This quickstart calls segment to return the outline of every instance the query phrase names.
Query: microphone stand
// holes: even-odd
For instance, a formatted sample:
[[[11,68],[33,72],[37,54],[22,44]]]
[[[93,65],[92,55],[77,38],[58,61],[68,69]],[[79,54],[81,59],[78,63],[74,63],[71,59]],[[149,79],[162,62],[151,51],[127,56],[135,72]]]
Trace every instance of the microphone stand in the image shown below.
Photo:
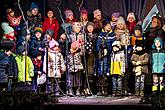
[[[45,52],[46,58],[46,93],[48,93],[48,84],[47,86],[48,82],[48,45],[47,34],[45,35],[46,39],[45,37],[46,41],[45,45],[46,47],[46,54]]]

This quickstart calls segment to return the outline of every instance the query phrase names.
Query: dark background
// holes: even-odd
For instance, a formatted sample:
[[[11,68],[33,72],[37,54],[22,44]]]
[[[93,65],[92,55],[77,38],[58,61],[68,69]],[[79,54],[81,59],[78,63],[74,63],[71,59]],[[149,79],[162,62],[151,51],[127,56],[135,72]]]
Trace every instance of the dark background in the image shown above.
[[[113,13],[112,12],[118,11],[119,12],[126,18],[127,14],[132,11],[133,12],[134,12],[137,18],[137,20],[143,19],[147,14],[153,6],[155,4],[157,4],[160,14],[164,19],[165,17],[165,0],[20,0],[21,7],[23,11],[25,14],[26,16],[26,11],[29,9],[30,5],[31,2],[35,2],[40,8],[39,10],[42,14],[44,18],[47,7],[50,7],[54,9],[56,13],[56,16],[60,23],[62,22],[62,21],[59,15],[60,15],[58,10],[57,7],[59,7],[62,13],[63,19],[64,17],[64,10],[67,8],[71,9],[73,11],[76,18],[79,19],[79,9],[80,7],[84,7],[89,11],[87,12],[92,13],[92,11],[98,8],[101,10],[104,16],[109,16]],[[7,7],[11,7],[14,8],[16,15],[20,15],[21,14],[19,9],[18,6],[18,0],[0,0],[0,16],[3,17],[4,15],[5,10]]]

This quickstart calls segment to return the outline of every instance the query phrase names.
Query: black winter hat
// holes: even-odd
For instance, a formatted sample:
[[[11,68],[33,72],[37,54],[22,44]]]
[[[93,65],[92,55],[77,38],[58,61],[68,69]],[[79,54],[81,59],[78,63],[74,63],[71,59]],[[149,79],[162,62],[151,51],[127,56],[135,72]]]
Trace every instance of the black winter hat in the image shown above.
[[[142,33],[142,26],[139,24],[137,24],[134,29],[135,30],[140,30]]]
[[[52,30],[47,30],[46,33],[47,34],[51,36],[52,37],[53,37],[54,31]]]
[[[21,53],[25,52],[25,46],[24,45],[20,45],[17,49],[17,53],[19,54],[23,54]]]
[[[103,27],[107,25],[108,24],[110,24],[110,21],[107,19],[105,19],[105,21],[104,19],[102,23]]]

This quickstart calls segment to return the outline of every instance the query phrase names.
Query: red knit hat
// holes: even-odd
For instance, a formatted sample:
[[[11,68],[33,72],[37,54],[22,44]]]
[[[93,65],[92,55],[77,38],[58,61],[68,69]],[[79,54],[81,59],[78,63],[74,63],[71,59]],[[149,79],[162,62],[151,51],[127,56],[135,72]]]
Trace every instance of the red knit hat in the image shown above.
[[[84,8],[82,8],[81,11],[81,15],[86,14],[88,15],[88,11]]]

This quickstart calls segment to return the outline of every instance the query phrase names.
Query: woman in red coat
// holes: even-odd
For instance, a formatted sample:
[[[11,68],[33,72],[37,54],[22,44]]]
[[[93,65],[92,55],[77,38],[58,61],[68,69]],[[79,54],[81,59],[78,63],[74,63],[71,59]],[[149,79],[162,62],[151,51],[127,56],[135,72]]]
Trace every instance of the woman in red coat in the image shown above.
[[[43,31],[46,32],[47,30],[51,30],[54,31],[54,38],[57,42],[58,38],[59,25],[58,21],[54,16],[55,13],[54,13],[53,9],[48,9],[47,13],[47,17],[46,17],[44,22],[43,23]]]

